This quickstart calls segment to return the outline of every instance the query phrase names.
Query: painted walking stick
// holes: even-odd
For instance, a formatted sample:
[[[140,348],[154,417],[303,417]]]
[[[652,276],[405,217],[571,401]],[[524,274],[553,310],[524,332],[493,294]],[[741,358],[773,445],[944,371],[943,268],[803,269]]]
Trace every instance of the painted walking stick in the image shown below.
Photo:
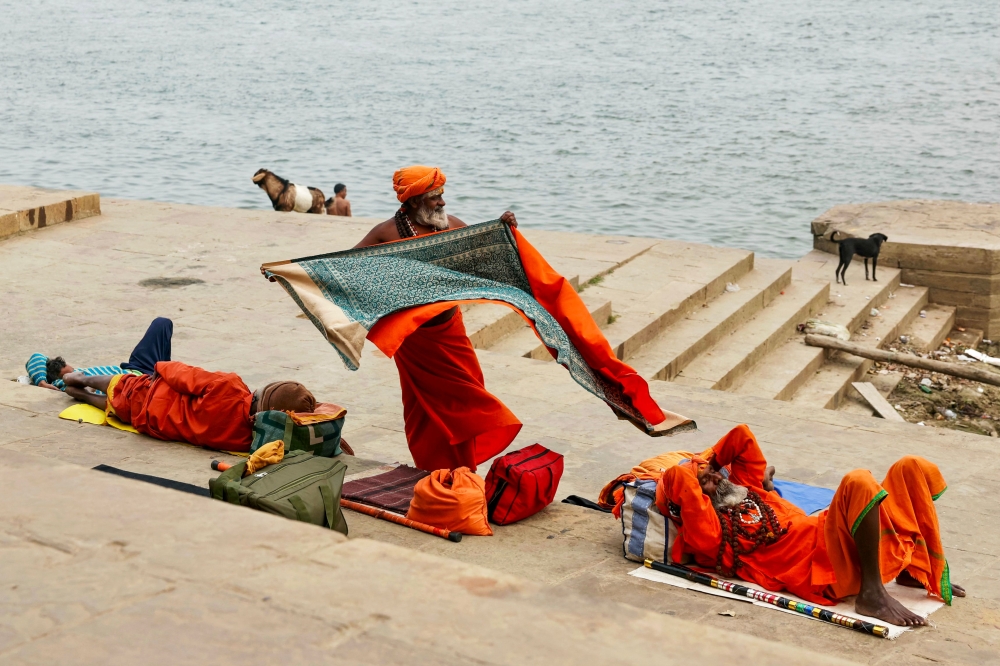
[[[687,568],[646,559],[644,563],[646,567],[658,571],[686,579],[690,581],[758,601],[806,615],[828,623],[845,627],[863,633],[889,639],[889,627],[866,622],[859,619],[832,612],[819,606],[815,606],[756,589],[722,580],[710,575],[694,571]]]
[[[461,541],[463,535],[459,532],[439,528],[420,522],[408,519],[401,515],[345,499],[341,499],[341,506],[373,517],[391,522],[456,542]]]

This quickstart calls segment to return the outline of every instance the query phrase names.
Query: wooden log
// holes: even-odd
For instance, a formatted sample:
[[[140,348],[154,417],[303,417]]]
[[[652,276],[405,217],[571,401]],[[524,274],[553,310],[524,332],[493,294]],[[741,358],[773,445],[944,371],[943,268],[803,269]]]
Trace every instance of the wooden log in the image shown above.
[[[996,386],[1000,386],[1000,374],[981,368],[971,367],[965,364],[949,363],[927,359],[912,355],[866,347],[853,343],[841,341],[833,337],[811,334],[804,337],[807,345],[841,351],[857,356],[881,362],[898,364],[966,379]]]

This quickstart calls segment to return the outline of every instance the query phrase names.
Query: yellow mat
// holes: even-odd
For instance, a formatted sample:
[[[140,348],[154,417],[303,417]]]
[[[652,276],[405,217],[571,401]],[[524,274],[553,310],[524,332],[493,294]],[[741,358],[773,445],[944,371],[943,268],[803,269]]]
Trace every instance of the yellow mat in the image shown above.
[[[109,425],[117,429],[138,434],[138,431],[130,425],[124,423],[115,417],[106,415],[104,411],[92,405],[81,403],[77,403],[65,409],[59,414],[59,418],[85,423],[97,425]]]
[[[104,411],[92,405],[81,403],[71,405],[59,414],[59,418],[85,423],[99,425],[103,425],[107,423],[107,418]]]

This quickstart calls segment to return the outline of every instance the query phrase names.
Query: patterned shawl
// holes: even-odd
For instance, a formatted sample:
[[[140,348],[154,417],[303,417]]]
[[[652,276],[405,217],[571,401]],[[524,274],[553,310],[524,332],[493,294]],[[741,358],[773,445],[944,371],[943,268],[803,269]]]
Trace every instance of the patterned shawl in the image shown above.
[[[619,417],[627,419],[651,435],[672,434],[697,427],[690,419],[661,410],[648,394],[648,385],[634,370],[617,359],[574,289],[543,260],[518,231],[497,220],[489,222],[379,245],[262,265],[265,277],[279,282],[339,354],[348,368],[357,371],[365,338],[369,337],[391,357],[399,344],[385,346],[369,334],[384,317],[430,303],[492,301],[506,304],[523,313],[542,342],[553,352],[557,362],[567,368],[575,381],[608,404]]]

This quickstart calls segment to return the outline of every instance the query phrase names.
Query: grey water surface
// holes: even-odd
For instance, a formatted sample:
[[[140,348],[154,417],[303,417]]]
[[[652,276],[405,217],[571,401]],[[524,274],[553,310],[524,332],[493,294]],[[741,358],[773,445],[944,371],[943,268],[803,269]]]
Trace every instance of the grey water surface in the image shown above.
[[[270,207],[250,177],[261,166],[332,195],[334,182],[345,182],[356,215],[389,217],[396,206],[390,179],[395,168],[411,163],[439,164],[447,174],[449,211],[469,222],[491,219],[509,207],[527,227],[677,238],[753,249],[767,256],[797,257],[810,248],[809,221],[833,204],[916,197],[1000,201],[1000,5],[982,0],[825,0],[631,0],[316,2],[198,0],[0,0],[0,182],[96,190],[107,196],[254,208]]]

